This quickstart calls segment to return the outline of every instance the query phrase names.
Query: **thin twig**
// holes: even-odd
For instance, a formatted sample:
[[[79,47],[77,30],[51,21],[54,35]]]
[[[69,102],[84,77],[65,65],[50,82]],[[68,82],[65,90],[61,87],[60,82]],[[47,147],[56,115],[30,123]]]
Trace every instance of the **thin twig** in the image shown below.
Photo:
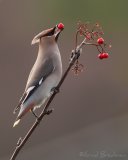
[[[104,49],[101,45],[95,43],[91,43],[83,42],[84,45],[90,45],[95,46],[100,53],[103,53]],[[101,52],[100,49],[97,47],[99,47],[103,50]]]
[[[43,110],[32,126],[23,139],[20,138],[18,141],[17,145],[10,159],[11,160],[15,160],[20,151],[26,143],[27,141],[30,137],[36,128],[40,123],[45,115],[47,115],[51,113],[52,111],[53,110],[48,110],[48,108],[50,105],[52,101],[58,92],[57,93],[57,89],[59,92],[59,89],[64,81],[69,72],[71,68],[74,64],[77,59],[79,58],[80,54],[80,50],[82,47],[84,40],[77,48],[75,51],[73,51],[71,59],[69,65],[67,69],[62,77],[62,78],[56,88],[53,92],[53,93],[45,106]]]

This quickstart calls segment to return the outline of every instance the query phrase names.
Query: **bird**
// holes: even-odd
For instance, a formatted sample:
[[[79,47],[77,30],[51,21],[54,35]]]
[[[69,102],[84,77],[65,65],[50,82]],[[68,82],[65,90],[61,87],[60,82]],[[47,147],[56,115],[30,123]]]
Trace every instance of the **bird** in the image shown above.
[[[14,115],[19,109],[19,112],[13,126],[14,127],[19,124],[19,123],[21,119],[28,111],[32,111],[32,112],[35,116],[37,115],[33,112],[38,108],[44,105],[47,100],[51,95],[53,91],[60,81],[62,76],[62,62],[60,53],[57,42],[60,34],[64,27],[63,23],[58,23],[60,24],[55,25],[55,27],[45,30],[36,35],[33,39],[31,43],[32,45],[37,44],[39,45],[38,54],[35,62],[29,74],[25,89],[22,96],[19,101],[18,105],[16,106],[14,110]]]

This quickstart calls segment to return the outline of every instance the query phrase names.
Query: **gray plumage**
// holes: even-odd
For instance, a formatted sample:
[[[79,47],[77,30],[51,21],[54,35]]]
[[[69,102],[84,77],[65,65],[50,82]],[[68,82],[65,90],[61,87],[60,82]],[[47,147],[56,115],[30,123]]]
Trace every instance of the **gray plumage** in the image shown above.
[[[25,89],[24,93],[18,105],[15,109],[14,112],[16,112],[19,108],[20,110],[16,120],[14,124],[14,126],[18,124],[20,120],[28,111],[32,109],[32,110],[37,108],[43,105],[50,95],[51,95],[52,91],[51,93],[52,88],[56,87],[60,80],[62,75],[62,65],[61,58],[57,43],[58,36],[61,31],[56,25],[56,27],[46,30],[40,33],[37,36],[36,35],[32,41],[32,44],[39,43],[39,47],[38,54],[36,61],[29,75],[27,83]]]

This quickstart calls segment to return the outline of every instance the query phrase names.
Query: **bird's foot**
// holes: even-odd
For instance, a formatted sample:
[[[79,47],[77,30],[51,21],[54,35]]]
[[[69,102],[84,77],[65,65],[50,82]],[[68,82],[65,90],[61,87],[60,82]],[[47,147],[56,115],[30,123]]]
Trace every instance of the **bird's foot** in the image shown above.
[[[38,119],[39,119],[38,115],[35,113],[33,109],[31,109],[32,114]]]

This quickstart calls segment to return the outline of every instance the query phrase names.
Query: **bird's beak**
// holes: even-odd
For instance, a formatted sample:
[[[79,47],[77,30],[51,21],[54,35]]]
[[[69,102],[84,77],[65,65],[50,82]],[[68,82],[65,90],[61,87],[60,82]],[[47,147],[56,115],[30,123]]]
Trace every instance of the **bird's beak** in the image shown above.
[[[59,23],[59,24],[55,26],[55,30],[54,34],[56,39],[57,40],[60,33],[64,28],[64,25],[61,23]]]
[[[62,30],[61,30],[57,28],[56,29],[54,34],[56,38],[60,33]]]

